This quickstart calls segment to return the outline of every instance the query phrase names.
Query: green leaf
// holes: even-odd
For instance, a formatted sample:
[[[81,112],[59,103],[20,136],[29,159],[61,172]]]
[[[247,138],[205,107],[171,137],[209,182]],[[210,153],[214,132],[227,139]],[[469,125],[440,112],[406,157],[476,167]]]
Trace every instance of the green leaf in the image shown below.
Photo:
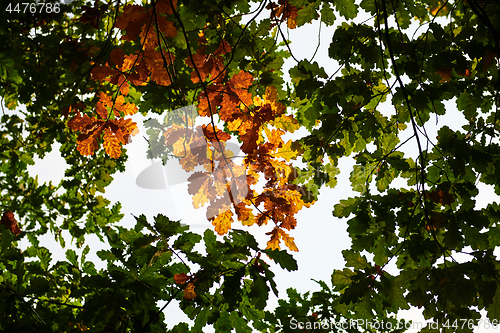
[[[251,333],[252,329],[248,326],[247,322],[235,311],[234,311],[230,313],[230,318],[232,325],[237,333]]]
[[[486,308],[487,310],[487,315],[490,321],[490,322],[497,321],[499,320],[500,316],[500,287],[497,287],[496,292],[495,290],[495,295],[491,304]]]
[[[392,281],[391,280],[389,288],[384,289],[384,293],[387,297],[388,302],[392,311],[395,312],[399,311],[401,309],[408,310],[410,307],[407,301],[404,296],[405,289],[402,288]]]
[[[230,316],[226,309],[222,309],[220,312],[220,316],[215,323],[214,326],[217,332],[231,332],[232,328],[233,328],[232,325]]]
[[[145,235],[138,238],[133,241],[133,247],[134,249],[138,249],[143,248],[148,246],[153,242],[159,239],[158,238],[158,237],[154,235]]]
[[[269,287],[267,286],[266,279],[258,274],[253,274],[253,283],[251,287],[251,290],[248,296],[251,300],[251,302],[257,309],[262,310],[266,307],[268,297],[269,293]]]
[[[352,283],[351,277],[355,274],[352,270],[348,268],[344,268],[343,270],[334,270],[333,274],[332,275],[332,284],[334,288],[334,290],[338,291],[343,289],[348,286]]]
[[[66,252],[66,257],[70,263],[74,266],[78,268],[79,266],[78,261],[78,257],[75,251],[71,249],[68,249]]]
[[[172,221],[167,217],[161,214],[159,214],[154,218],[155,222],[155,228],[160,232],[163,237],[168,238],[176,234],[181,233],[188,229],[189,229],[189,227],[185,225],[184,226],[178,221]]]
[[[320,12],[321,21],[327,25],[328,26],[330,26],[334,24],[336,19],[333,8],[332,8],[330,3],[324,2],[323,3]]]
[[[334,3],[336,8],[339,13],[347,19],[353,19],[357,16],[358,10],[356,5],[353,1],[347,0],[336,0]]]
[[[293,256],[288,253],[287,251],[283,250],[276,250],[267,249],[263,251],[265,253],[283,268],[289,271],[294,271],[298,269],[297,263]]]
[[[318,18],[318,14],[316,10],[316,6],[314,3],[310,3],[305,7],[297,11],[297,16],[296,20],[299,27],[305,24],[305,23],[309,23],[314,20]]]
[[[42,247],[38,249],[37,250],[37,257],[39,258],[41,267],[44,271],[48,270],[50,262],[51,262],[51,254],[49,250],[46,248]],[[76,253],[74,259],[76,263],[76,267],[78,267],[78,261],[77,263]]]
[[[186,323],[179,323],[175,325],[170,332],[173,333],[188,333],[189,331],[189,325]]]
[[[346,266],[348,267],[352,267],[357,270],[363,270],[369,268],[370,266],[367,261],[365,256],[362,256],[358,253],[348,250],[343,250],[342,252],[343,256],[346,261]]]
[[[185,232],[175,241],[173,245],[175,249],[178,249],[184,251],[182,252],[187,252],[191,251],[196,244],[202,239],[202,236],[198,234],[190,232]]]

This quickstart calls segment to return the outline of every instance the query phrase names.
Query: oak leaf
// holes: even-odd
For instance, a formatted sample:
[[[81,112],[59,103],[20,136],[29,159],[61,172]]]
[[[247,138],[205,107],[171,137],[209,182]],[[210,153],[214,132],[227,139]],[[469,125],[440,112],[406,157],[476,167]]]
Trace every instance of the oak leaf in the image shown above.
[[[198,112],[200,116],[209,116],[215,114],[217,111],[217,107],[221,105],[222,99],[221,90],[219,85],[212,85],[206,88],[206,92],[209,94],[207,99],[207,95],[204,90],[199,96],[198,101]]]
[[[130,41],[134,41],[140,33],[141,29],[146,21],[147,15],[143,6],[137,5],[125,5],[123,8],[123,13],[118,17],[114,26],[123,31],[125,30],[125,33],[122,33],[121,39]]]
[[[116,159],[120,157],[121,151],[120,141],[116,136],[111,129],[107,128],[105,131],[104,136],[104,141],[103,145],[107,154],[111,157]]]
[[[220,45],[218,47],[214,53],[214,55],[218,56],[219,55],[224,55],[232,51],[232,47],[231,46],[227,41],[223,40],[222,40]]]
[[[15,218],[13,213],[9,210],[8,210],[3,213],[0,223],[2,224],[14,234],[17,236],[21,233],[21,229],[20,229],[17,221]]]
[[[185,273],[181,273],[179,274],[175,274],[174,277],[174,281],[178,284],[183,284],[190,280],[190,276]]]
[[[219,235],[223,235],[227,233],[231,228],[231,224],[233,221],[233,213],[231,210],[227,210],[217,216],[211,223],[215,226],[215,230]]]
[[[97,136],[98,133],[100,137],[100,133],[95,132],[86,139],[82,141],[77,141],[77,149],[80,153],[81,155],[86,156],[93,155],[95,151],[99,148]]]
[[[214,132],[214,128],[212,124],[207,125],[209,126],[203,125],[202,124],[203,131],[206,138],[208,142],[221,141],[228,141],[231,137],[231,135],[222,131],[216,127]]]
[[[171,15],[173,14],[175,9],[177,6],[177,0],[158,0],[156,3],[156,9],[158,13],[165,13],[169,15]]]
[[[449,82],[452,76],[452,68],[451,66],[447,66],[447,67],[441,69],[435,72],[440,75],[441,78],[439,82],[442,83]]]
[[[286,144],[281,147],[277,149],[277,154],[276,152],[275,157],[279,157],[284,158],[287,162],[291,159],[295,159],[296,158],[298,153],[297,151],[292,149],[292,140],[289,140]]]
[[[237,215],[238,220],[244,225],[249,226],[254,224],[255,222],[255,218],[252,212],[252,209],[248,208],[244,202],[239,202],[235,207],[235,211]]]
[[[432,201],[432,202],[439,203],[442,205],[449,205],[455,201],[453,195],[448,192],[441,190],[435,190],[431,192],[426,192],[426,197]]]
[[[99,116],[104,120],[106,120],[108,116],[108,112],[106,108],[103,104],[102,102],[97,102],[96,105],[96,110]]]
[[[171,84],[170,75],[165,67],[164,61],[162,56],[157,52],[153,50],[145,50],[145,62],[148,69],[149,69],[151,80],[162,86],[167,86]],[[168,66],[174,59],[173,55],[168,55],[164,58],[167,62]]]
[[[99,5],[100,1],[101,0],[95,0],[94,3],[94,7],[84,6],[81,7],[82,11],[82,15],[80,16],[79,21],[83,23],[90,23],[91,25],[94,29],[98,29],[99,27],[99,23],[101,22],[102,16],[107,9],[108,9],[108,5],[107,4]]]
[[[273,250],[278,249],[279,251],[280,247],[279,244],[281,239],[284,241],[286,246],[292,251],[298,251],[298,249],[295,244],[294,242],[294,238],[289,236],[286,232],[281,229],[277,227],[276,227],[270,232],[265,234],[270,235],[271,235],[271,239],[267,244],[267,248]]]
[[[119,48],[115,48],[110,54],[110,59],[115,63],[116,67],[120,69],[122,66],[125,58],[125,54],[123,50]]]
[[[127,71],[131,69],[133,69],[132,68],[137,61],[138,63],[138,56],[135,54],[131,54],[133,55],[128,55],[124,56],[123,65],[122,63],[121,70],[123,71]]]
[[[119,112],[123,112],[124,115],[131,115],[135,114],[138,110],[137,106],[133,103],[125,103],[125,99],[124,99],[123,95],[119,95],[116,99],[114,107],[114,111],[115,110]],[[120,115],[115,112],[115,116],[120,116]]]
[[[260,124],[258,123],[254,123],[252,128],[248,130],[247,131],[246,133],[240,136],[240,139],[243,143],[241,147],[241,151],[248,154],[253,153],[257,148],[258,143],[260,140]]]
[[[175,37],[177,34],[177,30],[174,25],[172,21],[168,21],[165,17],[161,16],[157,17],[158,26],[158,30],[162,33],[167,37]]]
[[[183,291],[183,298],[187,300],[191,300],[197,297],[197,295],[195,292],[195,285],[191,282],[189,282]]]

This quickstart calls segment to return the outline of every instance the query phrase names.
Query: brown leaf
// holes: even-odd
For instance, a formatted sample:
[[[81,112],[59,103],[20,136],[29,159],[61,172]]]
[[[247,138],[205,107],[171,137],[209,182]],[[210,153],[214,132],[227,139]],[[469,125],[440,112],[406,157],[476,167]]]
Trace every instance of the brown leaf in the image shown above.
[[[4,212],[1,220],[0,223],[5,225],[7,229],[8,229],[17,236],[21,233],[21,229],[19,228],[17,220],[15,218],[13,213],[9,210],[8,210]]]
[[[426,193],[426,197],[433,202],[438,203],[442,205],[450,204],[454,202],[455,200],[452,194],[449,193],[442,190],[434,190],[434,191]]]
[[[175,274],[174,277],[174,281],[178,284],[183,284],[187,282],[190,278],[186,273],[181,273],[179,274]]]
[[[203,131],[208,142],[225,141],[229,141],[227,140],[231,139],[231,135],[222,131],[216,127],[215,126],[215,132],[212,124],[207,125],[209,126],[203,125],[202,124]]]
[[[452,68],[451,66],[447,66],[447,67],[441,69],[436,72],[438,74],[441,76],[441,80],[438,82],[443,83],[450,81],[452,74]]]

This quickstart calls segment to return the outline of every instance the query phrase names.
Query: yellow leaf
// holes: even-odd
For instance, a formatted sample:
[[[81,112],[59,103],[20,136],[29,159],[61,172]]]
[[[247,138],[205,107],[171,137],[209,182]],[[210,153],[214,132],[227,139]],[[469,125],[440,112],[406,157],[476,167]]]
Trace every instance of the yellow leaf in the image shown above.
[[[290,160],[290,159],[294,159],[297,155],[297,151],[292,149],[292,140],[289,140],[285,145],[280,148],[278,148],[277,152],[275,155],[276,157],[280,157],[285,159],[288,163]]]
[[[439,1],[436,6],[432,8],[428,8],[428,10],[430,10],[432,16],[444,16],[448,14],[449,12],[449,8],[447,4],[446,3],[443,7],[443,2],[441,1]]]
[[[292,251],[298,252],[298,249],[294,242],[294,238],[289,236],[284,232],[283,231],[282,237],[284,241],[286,246]]]
[[[188,283],[186,287],[183,291],[183,298],[187,300],[191,300],[197,297],[197,295],[194,290],[195,288],[194,284],[191,282],[189,283]]]
[[[296,119],[289,115],[282,115],[269,123],[278,129],[282,129],[291,133],[300,128],[300,125]]]
[[[217,216],[212,222],[212,223],[215,227],[215,231],[220,235],[222,235],[226,234],[231,227],[231,223],[233,222],[233,213],[231,210],[227,210]]]
[[[104,135],[104,141],[103,145],[107,154],[111,157],[116,159],[120,157],[121,151],[121,147],[119,141],[119,140],[115,135],[111,129],[107,128]]]
[[[192,199],[194,208],[197,209],[204,206],[205,204],[209,202],[209,200],[203,189],[203,187],[207,187],[205,186],[203,186],[200,190],[200,191],[195,194]]]

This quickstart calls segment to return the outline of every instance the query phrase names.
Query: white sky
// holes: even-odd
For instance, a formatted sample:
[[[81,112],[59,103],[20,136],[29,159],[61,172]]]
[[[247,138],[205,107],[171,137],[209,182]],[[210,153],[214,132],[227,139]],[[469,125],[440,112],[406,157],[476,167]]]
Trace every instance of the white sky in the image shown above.
[[[310,208],[304,208],[297,216],[298,224],[296,229],[290,233],[299,248],[299,252],[293,254],[299,264],[299,271],[290,273],[273,264],[275,278],[281,297],[285,297],[287,288],[292,287],[302,292],[319,290],[319,286],[310,279],[323,280],[330,285],[332,270],[344,268],[344,262],[341,251],[350,247],[350,240],[346,231],[347,227],[346,220],[334,218],[332,214],[333,206],[341,199],[356,195],[351,189],[349,175],[352,159],[342,158],[339,166],[343,173],[339,177],[336,189],[322,188],[318,201]],[[122,212],[126,217],[119,223],[131,227],[136,223],[131,214],[137,215],[144,214],[150,219],[157,214],[162,213],[172,219],[179,219],[192,226],[192,231],[203,233],[204,228],[213,228],[206,219],[204,209],[195,210],[191,203],[191,197],[187,192],[187,183],[179,184],[165,189],[149,190],[138,187],[135,182],[138,174],[152,163],[145,156],[147,147],[141,131],[127,147],[129,158],[126,173],[114,174],[114,181],[106,190],[104,196],[114,202],[118,201],[122,203]],[[32,176],[38,175],[40,183],[51,181],[57,185],[64,175],[65,161],[60,157],[57,144],[54,150],[46,156],[44,160],[36,160],[36,164],[28,169]],[[318,26],[317,22],[299,29],[290,31],[291,47],[296,59],[311,59],[317,45],[317,38]],[[321,44],[314,60],[324,67],[327,74],[331,74],[338,69],[338,65],[327,56],[333,30],[323,25]],[[447,115],[439,117],[438,127],[433,120],[426,127],[430,138],[436,138],[436,129],[444,124],[454,129],[460,128],[465,122],[452,111],[456,111],[454,103],[447,103]],[[166,318],[171,328],[176,322],[189,321],[174,302],[166,308]],[[264,234],[271,228],[260,228],[256,226],[248,228],[235,223],[233,227],[249,230],[264,248],[269,236]],[[50,236],[44,236],[42,244],[51,249],[54,262],[65,259],[64,254],[59,249]],[[481,207],[496,197],[491,187],[481,187],[477,201]],[[423,322],[420,309],[400,312],[399,317]],[[93,254],[103,246],[94,236],[94,240],[90,242],[91,254],[88,258],[96,263],[100,260]],[[413,140],[407,146],[405,151],[414,157],[417,151]],[[271,310],[278,304],[276,298],[271,294],[271,299],[268,303]],[[284,67],[286,73],[288,68],[294,66],[294,61],[290,58]],[[136,115],[132,118],[140,125],[142,116]],[[27,240],[23,240],[21,244],[23,248],[29,245]],[[385,112],[392,112],[392,107],[386,106]],[[164,173],[167,182],[171,171]],[[394,265],[389,265],[388,270],[394,269]],[[478,329],[474,332],[483,332],[485,329]],[[170,164],[167,168],[175,167]]]

